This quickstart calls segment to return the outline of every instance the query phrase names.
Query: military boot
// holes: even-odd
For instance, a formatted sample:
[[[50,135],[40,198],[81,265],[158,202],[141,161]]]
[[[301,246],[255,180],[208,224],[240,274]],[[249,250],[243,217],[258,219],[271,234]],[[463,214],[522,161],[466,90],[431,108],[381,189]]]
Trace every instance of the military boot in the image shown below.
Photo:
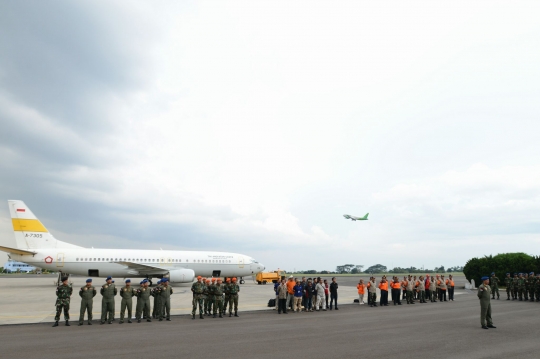
[[[219,317],[219,318],[223,318],[222,314],[220,312]]]
[[[213,318],[216,318],[217,316],[217,314],[213,314]]]
[[[91,321],[88,321],[88,325],[92,325]]]
[[[200,319],[204,319],[202,312],[201,314],[200,312]]]
[[[141,319],[139,319],[138,318],[137,323],[141,323]]]
[[[149,318],[148,317],[147,322],[151,322],[153,321]]]
[[[65,326],[70,326],[69,322],[67,319],[65,322]]]
[[[234,316],[237,317],[239,317],[237,313],[237,312],[236,310]]]
[[[59,324],[58,320],[57,322],[56,320],[52,327],[57,327]]]
[[[232,312],[229,312],[229,317],[232,317]]]
[[[196,319],[195,318],[195,314],[192,314],[192,320]]]
[[[78,326],[82,326],[83,324],[83,322],[79,322]]]
[[[122,319],[121,321],[120,319],[119,324],[123,324],[124,323]]]
[[[132,320],[128,320],[128,323],[132,323]]]

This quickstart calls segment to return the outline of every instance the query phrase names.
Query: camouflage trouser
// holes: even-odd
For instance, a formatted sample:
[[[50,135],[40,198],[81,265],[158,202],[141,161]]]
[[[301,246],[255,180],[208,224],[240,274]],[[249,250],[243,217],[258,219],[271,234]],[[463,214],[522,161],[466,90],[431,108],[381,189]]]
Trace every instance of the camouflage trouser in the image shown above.
[[[407,304],[413,303],[413,292],[411,290],[407,290],[406,293]]]
[[[510,299],[512,295],[512,289],[510,287],[506,287],[507,298]]]
[[[431,302],[437,302],[437,299],[436,292],[432,290],[430,292]]]
[[[223,313],[226,313],[228,304],[229,304],[230,299],[230,295],[226,294],[225,293],[223,309]],[[277,307],[278,300],[276,295],[276,297],[276,309]]]
[[[82,324],[84,320],[85,312],[87,312],[88,320],[89,321],[91,321],[93,317],[92,312],[93,304],[93,300],[83,299],[82,299],[81,303],[80,312],[79,323]]]
[[[234,303],[234,311],[237,312],[238,310],[238,294],[231,294],[229,300],[229,313],[233,312],[232,311],[233,305]]]
[[[128,317],[127,315],[128,320],[131,320],[132,316],[132,299],[125,299],[123,298],[121,302],[121,307],[120,320],[122,321],[124,320],[124,316],[126,309],[127,308]]]
[[[376,305],[376,301],[377,295],[376,293],[369,292],[368,295],[369,295],[369,299],[370,305]]]
[[[219,314],[221,315],[223,311],[223,297],[221,296],[216,296],[214,301],[213,304],[213,314],[216,315],[219,309]]]
[[[203,299],[201,296],[195,295],[193,297],[192,305],[193,303],[192,314],[193,315],[197,314],[196,313],[197,307],[197,303],[199,307],[199,314],[202,315],[204,311],[204,308]]]
[[[529,295],[530,301],[534,301],[535,292],[534,288],[530,288],[529,291]]]
[[[513,299],[517,299],[518,295],[518,290],[517,288],[513,288]]]
[[[522,300],[523,298],[523,296],[524,288],[518,288],[518,292],[519,300]]]
[[[524,301],[525,299],[527,302],[528,298],[528,289],[526,286],[523,290],[524,297]]]
[[[492,299],[495,299],[495,293],[497,296],[498,299],[500,295],[499,294],[499,290],[498,286],[491,286]]]
[[[205,311],[209,313],[212,312],[212,307],[214,306],[215,296],[208,296],[206,302],[205,307]]]
[[[62,311],[62,309],[64,313],[64,317],[66,321],[70,319],[69,317],[69,313],[70,301],[68,300],[63,300],[57,299],[55,306],[56,306],[56,314],[54,320],[59,322]]]

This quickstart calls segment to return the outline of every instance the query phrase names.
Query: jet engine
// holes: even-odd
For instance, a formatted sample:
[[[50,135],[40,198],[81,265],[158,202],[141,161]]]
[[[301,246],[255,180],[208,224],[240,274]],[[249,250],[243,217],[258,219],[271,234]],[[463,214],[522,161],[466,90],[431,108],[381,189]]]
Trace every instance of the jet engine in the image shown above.
[[[193,282],[195,276],[195,272],[191,269],[187,269],[183,268],[182,269],[178,269],[172,270],[169,272],[169,281],[172,283],[189,283]]]

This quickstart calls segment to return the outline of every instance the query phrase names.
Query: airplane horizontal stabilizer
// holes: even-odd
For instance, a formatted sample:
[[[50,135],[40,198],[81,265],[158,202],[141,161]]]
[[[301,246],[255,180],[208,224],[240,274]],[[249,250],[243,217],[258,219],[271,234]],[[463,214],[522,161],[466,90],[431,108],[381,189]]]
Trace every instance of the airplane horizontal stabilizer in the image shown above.
[[[6,252],[11,254],[24,255],[34,255],[38,253],[34,252],[19,249],[2,246],[0,246],[0,251]]]

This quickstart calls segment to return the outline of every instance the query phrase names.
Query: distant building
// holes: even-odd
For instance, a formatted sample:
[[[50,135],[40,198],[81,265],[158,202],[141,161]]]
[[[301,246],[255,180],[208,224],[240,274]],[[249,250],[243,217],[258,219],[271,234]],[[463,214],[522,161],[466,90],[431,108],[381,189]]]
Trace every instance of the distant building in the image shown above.
[[[28,264],[11,260],[8,260],[4,266],[4,271],[5,271],[9,273],[20,271],[18,272],[28,273],[28,272],[36,270],[36,267],[28,265]]]

